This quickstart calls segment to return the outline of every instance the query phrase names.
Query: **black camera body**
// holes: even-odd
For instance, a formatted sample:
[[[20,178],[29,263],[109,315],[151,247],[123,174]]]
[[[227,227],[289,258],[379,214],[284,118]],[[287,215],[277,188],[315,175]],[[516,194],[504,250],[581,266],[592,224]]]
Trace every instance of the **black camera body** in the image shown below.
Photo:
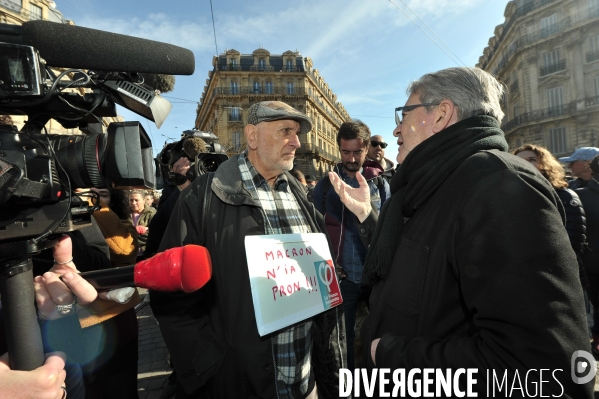
[[[93,208],[74,193],[76,188],[156,188],[151,140],[139,122],[111,122],[104,134],[101,117],[117,117],[117,103],[161,125],[170,110],[170,103],[143,84],[143,78],[138,73],[111,72],[68,69],[59,74],[46,65],[44,59],[34,47],[22,44],[2,42],[9,36],[4,35],[0,41],[0,115],[27,115],[27,120],[20,132],[14,125],[0,125],[0,241],[7,242],[33,237],[40,240],[51,234],[56,235],[89,225]],[[44,127],[50,119],[54,119],[67,129],[77,128],[84,134],[64,135],[47,134]],[[0,33],[16,30],[14,26],[0,24]]]
[[[193,129],[184,131],[179,141],[170,143],[166,142],[162,150],[155,159],[156,163],[156,175],[157,186],[159,189],[168,184],[181,185],[187,180],[192,181],[197,177],[204,174],[216,171],[219,166],[228,159],[220,144],[216,142],[219,137],[210,132],[204,132]],[[172,165],[183,157],[188,158],[190,162],[190,167],[185,176],[171,171]],[[200,144],[196,141],[200,139]]]

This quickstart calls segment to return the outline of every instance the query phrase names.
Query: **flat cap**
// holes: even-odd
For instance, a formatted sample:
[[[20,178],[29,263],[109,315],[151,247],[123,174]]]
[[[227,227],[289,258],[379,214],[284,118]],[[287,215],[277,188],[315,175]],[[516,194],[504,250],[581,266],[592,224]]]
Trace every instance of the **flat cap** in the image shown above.
[[[264,101],[252,105],[249,109],[247,123],[249,124],[256,125],[261,122],[268,122],[280,120],[296,120],[300,125],[300,133],[308,133],[312,128],[312,122],[310,118],[284,102],[276,101]]]

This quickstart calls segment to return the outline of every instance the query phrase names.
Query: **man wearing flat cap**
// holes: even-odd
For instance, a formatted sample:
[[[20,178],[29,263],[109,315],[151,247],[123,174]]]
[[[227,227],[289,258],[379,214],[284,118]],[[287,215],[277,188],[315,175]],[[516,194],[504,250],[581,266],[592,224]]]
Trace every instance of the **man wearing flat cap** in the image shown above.
[[[577,149],[576,149],[572,155],[568,157],[563,157],[559,158],[559,161],[566,164],[571,170],[572,174],[575,178],[569,182],[569,189],[575,190],[587,186],[592,177],[592,171],[590,168],[591,161],[597,156],[599,156],[599,148],[593,147],[582,147]]]
[[[339,368],[347,366],[342,310],[339,306],[260,337],[255,317],[244,241],[246,236],[301,233],[324,233],[326,229],[322,218],[306,199],[305,189],[287,172],[292,169],[295,153],[300,146],[299,136],[312,130],[312,122],[307,116],[282,102],[268,101],[254,104],[249,108],[244,132],[248,149],[220,165],[216,172],[198,178],[182,192],[160,246],[160,251],[188,244],[198,244],[207,247],[212,260],[212,278],[204,287],[192,294],[173,294],[151,293],[151,306],[158,321],[178,377],[176,398],[320,398],[339,397]]]

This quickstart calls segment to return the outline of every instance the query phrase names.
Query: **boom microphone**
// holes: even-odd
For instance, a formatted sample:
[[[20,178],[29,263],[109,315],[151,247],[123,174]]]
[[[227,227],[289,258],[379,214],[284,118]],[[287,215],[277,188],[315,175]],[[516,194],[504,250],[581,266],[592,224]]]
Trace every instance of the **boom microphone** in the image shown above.
[[[125,287],[139,287],[164,292],[171,292],[182,291],[188,293],[194,292],[204,286],[211,279],[211,258],[206,248],[198,245],[185,245],[187,246],[173,248],[157,254],[150,258],[130,266],[86,272],[79,274],[86,280],[98,291],[105,291]]]
[[[195,61],[193,53],[187,49],[173,45],[155,41],[93,29],[41,20],[23,22],[22,26],[0,24],[0,42],[33,46],[46,61],[49,66],[88,69],[101,71],[130,72],[177,75],[193,75],[195,68]]]

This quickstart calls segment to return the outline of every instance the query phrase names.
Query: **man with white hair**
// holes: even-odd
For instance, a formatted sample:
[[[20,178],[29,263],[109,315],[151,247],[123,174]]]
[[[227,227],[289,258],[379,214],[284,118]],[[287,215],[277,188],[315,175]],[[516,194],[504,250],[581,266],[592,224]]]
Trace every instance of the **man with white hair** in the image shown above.
[[[543,395],[567,398],[592,398],[594,373],[581,288],[576,258],[563,225],[565,217],[560,201],[550,184],[528,163],[510,154],[500,124],[503,115],[500,104],[504,88],[492,75],[478,68],[459,67],[447,69],[425,75],[410,85],[406,105],[396,108],[398,162],[401,166],[392,180],[391,197],[384,206],[366,260],[363,281],[373,284],[369,315],[362,330],[362,338],[369,367],[406,371],[421,370],[419,383],[428,384],[428,392],[442,391],[444,397],[464,396],[465,390],[478,393],[479,397],[527,397],[540,389]],[[366,213],[371,203],[363,200],[367,186],[362,177],[360,189],[351,189],[330,173],[333,186],[338,188],[347,206],[355,213]],[[449,388],[440,383],[439,370],[447,379],[446,370],[454,379]],[[424,370],[432,370],[437,376],[426,375]],[[466,369],[474,374],[466,378]],[[581,356],[587,359],[582,367]]]

